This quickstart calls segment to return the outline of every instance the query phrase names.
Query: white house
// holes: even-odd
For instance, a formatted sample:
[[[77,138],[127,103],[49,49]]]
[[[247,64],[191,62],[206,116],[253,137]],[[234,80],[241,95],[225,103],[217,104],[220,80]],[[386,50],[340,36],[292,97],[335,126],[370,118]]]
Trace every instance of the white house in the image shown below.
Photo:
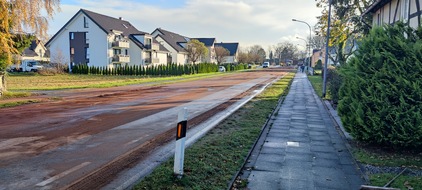
[[[185,48],[187,43],[190,39],[187,37],[168,31],[161,28],[156,28],[151,34],[158,43],[163,46],[169,51],[171,52],[169,59],[171,58],[171,63],[182,64],[187,64],[188,62],[188,53]]]
[[[379,26],[383,24],[391,24],[400,20],[404,22],[409,24],[410,27],[416,28],[421,25],[421,19],[422,11],[421,13],[422,0],[378,0],[370,6],[364,13],[363,16],[372,13],[372,26]]]
[[[32,60],[48,62],[50,61],[49,53],[47,49],[44,45],[40,40],[36,39],[31,41],[31,45],[22,52],[18,59],[21,61],[28,60]]]
[[[133,65],[163,64],[167,63],[167,58],[169,51],[164,47],[156,42],[150,34],[138,30],[130,23],[120,18],[115,18],[89,11],[81,8],[45,45],[49,48],[51,57],[58,56],[62,57],[64,61],[68,64],[71,70],[74,65],[81,64],[85,64],[89,66],[106,67],[110,68],[122,66]]]
[[[215,52],[215,47],[216,39],[214,38],[192,38],[197,40],[203,43],[207,48],[208,49],[208,53],[205,57],[201,57],[201,61],[205,63],[215,63],[217,62]]]
[[[228,50],[230,52],[229,56],[225,56],[224,59],[223,63],[237,63],[238,61],[237,59],[238,55],[238,51],[239,43],[226,43],[220,42],[222,43],[215,43],[215,47],[219,46],[224,48]]]

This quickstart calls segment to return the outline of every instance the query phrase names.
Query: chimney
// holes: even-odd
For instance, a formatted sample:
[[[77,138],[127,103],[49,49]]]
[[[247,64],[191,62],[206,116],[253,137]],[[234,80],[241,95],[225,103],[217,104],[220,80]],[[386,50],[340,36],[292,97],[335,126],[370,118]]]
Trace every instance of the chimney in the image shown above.
[[[123,20],[123,18],[121,17],[119,17],[119,20]]]

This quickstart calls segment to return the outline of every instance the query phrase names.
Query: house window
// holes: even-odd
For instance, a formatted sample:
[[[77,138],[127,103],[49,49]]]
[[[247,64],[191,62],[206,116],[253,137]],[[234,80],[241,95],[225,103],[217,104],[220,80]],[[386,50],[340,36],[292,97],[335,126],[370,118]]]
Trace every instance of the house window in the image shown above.
[[[86,58],[87,59],[89,59],[90,53],[89,48],[85,48]]]
[[[84,18],[84,28],[89,28],[88,22],[85,16]]]
[[[128,49],[125,49],[125,55],[130,55],[128,53]]]
[[[70,50],[71,55],[74,55],[74,49],[73,46]]]
[[[409,17],[409,0],[403,0],[401,8],[402,8],[401,12],[402,14],[402,18],[403,22],[407,22]]]
[[[120,55],[121,54],[121,50],[119,49],[114,49],[114,55]]]
[[[72,32],[70,32],[70,40],[73,40],[74,38],[74,33]]]

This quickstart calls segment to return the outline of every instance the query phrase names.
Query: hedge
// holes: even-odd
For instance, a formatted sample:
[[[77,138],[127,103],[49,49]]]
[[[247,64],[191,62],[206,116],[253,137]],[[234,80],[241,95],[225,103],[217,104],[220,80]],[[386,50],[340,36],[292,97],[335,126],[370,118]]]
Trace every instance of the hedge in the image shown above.
[[[79,64],[73,67],[72,73],[77,74],[105,75],[122,75],[151,76],[175,76],[196,74],[218,72],[219,65],[211,63],[202,63],[193,65],[192,64],[180,65],[176,64],[158,65],[152,65],[148,66],[136,65],[122,67],[110,68],[106,67],[102,67],[88,66],[83,64]],[[233,71],[247,69],[247,64],[222,64],[226,69],[226,71]]]

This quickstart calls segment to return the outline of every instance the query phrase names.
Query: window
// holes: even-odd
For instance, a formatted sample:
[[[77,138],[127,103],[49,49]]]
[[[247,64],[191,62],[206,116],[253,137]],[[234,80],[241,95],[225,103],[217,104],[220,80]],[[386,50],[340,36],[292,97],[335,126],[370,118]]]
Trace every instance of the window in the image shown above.
[[[70,50],[71,55],[74,55],[74,49],[73,46]]]
[[[87,59],[89,59],[90,53],[89,48],[85,48],[86,58]]]
[[[114,55],[120,55],[121,54],[121,50],[119,49],[114,49]]]
[[[73,40],[74,38],[74,33],[72,32],[70,32],[70,39]]]
[[[87,33],[88,32],[84,33],[85,39],[85,43],[88,44],[89,44],[89,39]]]
[[[401,5],[402,11],[401,9],[402,17],[403,22],[407,22],[409,17],[409,0],[403,0]]]
[[[128,53],[128,49],[125,49],[125,55],[130,55]]]
[[[84,28],[89,28],[88,22],[85,16],[84,18]]]

